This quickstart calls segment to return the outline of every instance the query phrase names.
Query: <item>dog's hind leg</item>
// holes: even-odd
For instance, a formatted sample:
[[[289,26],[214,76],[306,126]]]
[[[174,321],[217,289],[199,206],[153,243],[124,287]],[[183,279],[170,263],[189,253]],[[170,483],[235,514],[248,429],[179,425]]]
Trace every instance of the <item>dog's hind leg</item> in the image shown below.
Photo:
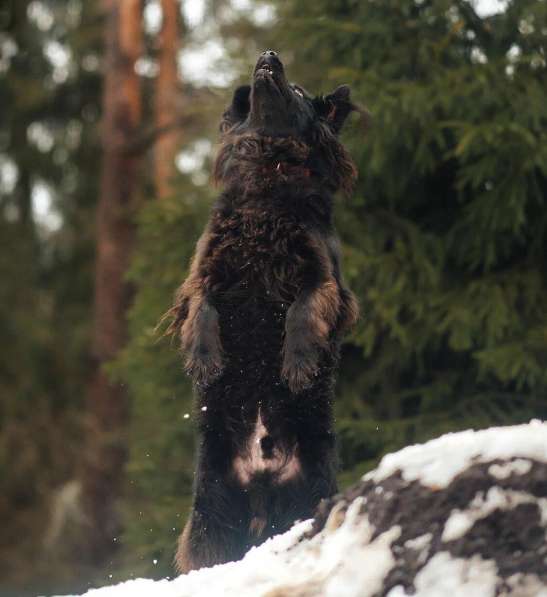
[[[175,565],[178,572],[182,574],[195,570],[239,559],[243,556],[244,549],[238,547],[238,542],[232,535],[237,534],[233,530],[222,527],[209,520],[203,515],[194,511],[186,525],[179,539],[175,560]]]
[[[177,552],[175,556],[175,564],[178,571],[182,574],[195,570],[242,559],[247,547],[247,538],[242,531],[245,527],[245,523],[234,510],[233,505],[225,505],[223,512],[205,510],[197,503],[193,509],[189,519],[179,539]]]
[[[246,502],[235,488],[226,485],[224,481],[211,479],[201,483],[197,491],[190,517],[179,539],[178,547],[175,559],[176,568],[181,574],[197,569],[240,559],[244,554],[247,548],[248,541],[246,529],[248,525],[247,520]]]

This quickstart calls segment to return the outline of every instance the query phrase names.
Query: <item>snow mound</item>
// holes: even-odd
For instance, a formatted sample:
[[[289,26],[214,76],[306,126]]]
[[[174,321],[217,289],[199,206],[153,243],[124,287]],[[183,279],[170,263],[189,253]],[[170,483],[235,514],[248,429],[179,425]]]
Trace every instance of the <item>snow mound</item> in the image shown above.
[[[241,561],[192,572],[171,581],[134,580],[117,585],[88,591],[86,597],[205,597],[218,596],[257,597],[370,597],[377,596],[398,597],[479,596],[547,597],[547,424],[536,420],[526,425],[449,434],[422,445],[411,446],[384,458],[377,469],[364,476],[361,482],[344,493],[322,504],[315,519],[296,524],[288,533],[278,536],[251,550]]]
[[[375,470],[365,475],[364,479],[372,479],[378,483],[400,468],[406,480],[419,480],[424,484],[433,487],[444,487],[473,462],[486,462],[498,459],[507,460],[522,457],[539,460],[547,458],[546,423],[534,419],[528,424],[509,427],[494,428],[478,431],[469,430],[455,433],[449,433],[421,445],[409,446],[393,454],[386,455]]]

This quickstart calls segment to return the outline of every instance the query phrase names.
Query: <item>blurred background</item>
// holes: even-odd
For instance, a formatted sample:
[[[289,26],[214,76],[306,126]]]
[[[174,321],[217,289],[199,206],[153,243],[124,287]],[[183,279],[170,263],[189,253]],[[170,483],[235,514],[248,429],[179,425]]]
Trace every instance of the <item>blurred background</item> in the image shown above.
[[[356,480],[387,452],[453,430],[514,423],[547,416],[547,3],[543,0],[84,0],[0,0],[0,596],[78,591],[139,576],[171,577],[175,542],[189,510],[193,473],[194,429],[191,388],[175,346],[154,330],[182,279],[216,191],[208,183],[219,118],[236,84],[248,81],[258,52],[271,47],[280,53],[290,78],[318,95],[348,82],[355,101],[367,106],[373,118],[367,134],[355,119],[342,135],[361,172],[355,194],[338,200],[335,219],[342,238],[345,276],[361,302],[362,320],[344,346],[336,407],[342,487]]]

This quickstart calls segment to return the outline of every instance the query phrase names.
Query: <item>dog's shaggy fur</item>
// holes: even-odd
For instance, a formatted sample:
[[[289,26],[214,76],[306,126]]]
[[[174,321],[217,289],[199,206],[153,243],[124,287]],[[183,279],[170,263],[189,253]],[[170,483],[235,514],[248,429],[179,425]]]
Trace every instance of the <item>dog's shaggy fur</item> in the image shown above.
[[[251,85],[238,88],[221,124],[221,143],[213,175],[225,189],[213,208],[208,226],[197,244],[189,275],[178,291],[169,332],[180,334],[188,372],[192,375],[197,390],[200,440],[192,514],[180,538],[176,562],[181,572],[241,558],[250,547],[290,527],[295,520],[310,517],[320,500],[336,492],[334,439],[332,413],[333,390],[340,336],[357,321],[357,303],[341,279],[338,243],[332,223],[333,192],[351,188],[357,170],[337,137],[346,118],[355,107],[350,101],[346,85],[325,97],[313,98],[299,87],[287,84],[282,63],[273,51],[260,55]]]

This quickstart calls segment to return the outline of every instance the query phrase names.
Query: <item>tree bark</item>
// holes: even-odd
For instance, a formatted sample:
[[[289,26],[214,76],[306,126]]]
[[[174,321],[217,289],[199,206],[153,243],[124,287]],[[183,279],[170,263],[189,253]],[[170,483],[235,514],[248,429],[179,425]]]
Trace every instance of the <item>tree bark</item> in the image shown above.
[[[128,416],[128,400],[125,389],[119,384],[110,382],[103,367],[116,356],[126,342],[126,311],[130,297],[130,289],[125,278],[130,259],[134,235],[133,217],[136,203],[138,156],[129,154],[125,149],[140,126],[142,112],[140,82],[134,67],[142,49],[142,13],[141,0],[102,0],[106,18],[102,132],[103,157],[96,226],[96,258],[92,352],[94,369],[87,398],[87,431],[82,478],[84,516],[87,528],[81,554],[84,560],[100,565],[112,552],[116,545],[115,539],[120,529],[120,521],[116,506],[121,490],[127,448],[126,431]]]
[[[159,53],[158,57],[159,73],[156,81],[155,122],[156,129],[161,130],[168,127],[180,117],[177,111],[176,98],[177,100],[179,82],[177,64],[177,54],[179,47],[179,4],[177,0],[161,0],[163,19],[161,31],[159,35]],[[158,198],[163,198],[172,194],[172,180],[175,172],[174,161],[177,149],[180,143],[180,132],[174,129],[158,138],[155,149],[154,162],[156,194]]]

